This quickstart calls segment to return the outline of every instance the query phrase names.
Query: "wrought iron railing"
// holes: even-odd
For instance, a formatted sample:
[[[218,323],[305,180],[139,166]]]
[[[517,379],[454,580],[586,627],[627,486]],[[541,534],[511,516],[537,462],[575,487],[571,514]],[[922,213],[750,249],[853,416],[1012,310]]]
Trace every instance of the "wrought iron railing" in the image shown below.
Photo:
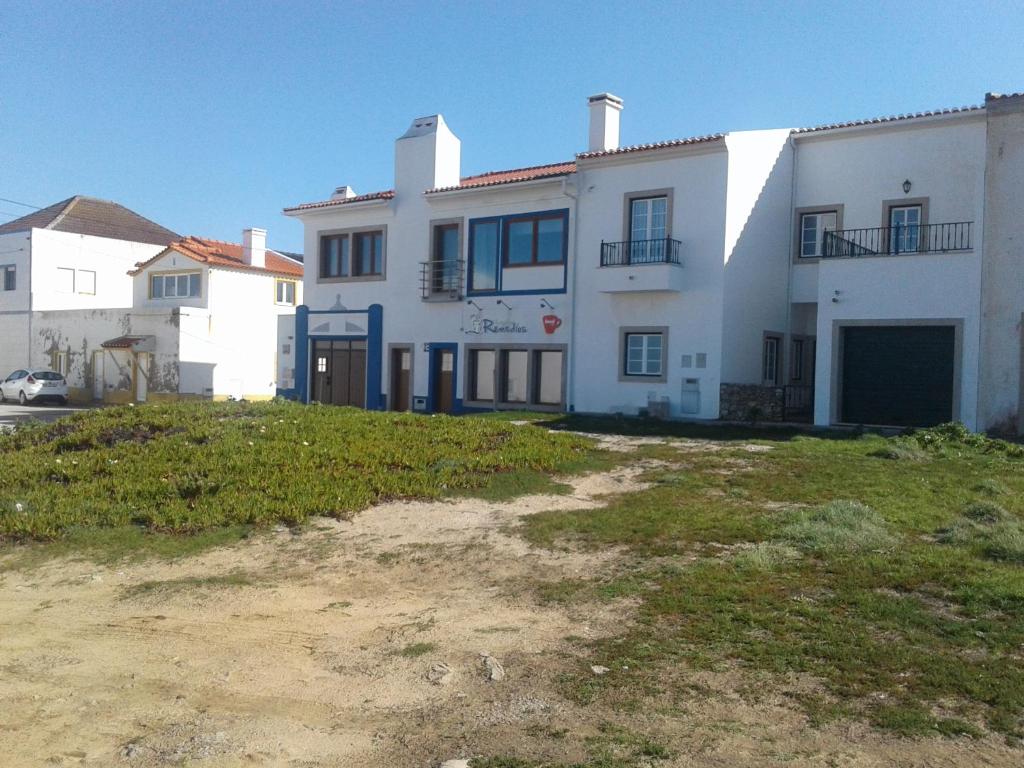
[[[601,267],[666,263],[680,264],[681,242],[670,238],[658,238],[660,239],[637,240],[618,242],[606,242],[602,241],[600,263]]]
[[[821,257],[851,257],[877,255],[893,255],[915,253],[941,253],[972,250],[973,222],[946,223],[854,229],[823,232]]]
[[[434,260],[421,262],[421,276],[420,283],[422,299],[436,301],[453,301],[460,300],[463,296],[464,260]]]

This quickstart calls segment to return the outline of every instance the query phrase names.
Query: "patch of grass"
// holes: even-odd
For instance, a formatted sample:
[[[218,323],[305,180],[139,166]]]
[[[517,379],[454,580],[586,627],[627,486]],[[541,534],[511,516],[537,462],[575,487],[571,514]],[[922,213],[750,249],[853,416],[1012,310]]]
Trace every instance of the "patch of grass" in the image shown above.
[[[125,588],[122,593],[122,597],[126,599],[135,599],[149,597],[166,597],[172,594],[185,593],[200,593],[227,588],[235,588],[254,585],[254,581],[248,574],[237,572],[227,574],[202,577],[184,577],[176,579],[145,581]]]
[[[885,520],[871,508],[858,502],[841,500],[831,502],[812,511],[800,511],[780,532],[781,537],[806,550],[819,553],[854,553],[885,550],[893,547],[897,541],[896,537],[891,533]]]
[[[359,409],[301,405],[287,402],[251,403],[189,403],[112,408],[78,413],[52,424],[22,427],[0,437],[0,541],[47,540],[65,537],[74,529],[138,527],[150,532],[193,533],[228,526],[298,525],[316,515],[345,518],[374,503],[390,499],[443,497],[458,491],[483,488],[498,475],[508,476],[507,484],[514,490],[517,472],[536,484],[543,475],[586,461],[590,444],[576,437],[490,419],[370,412]]]
[[[879,458],[897,461],[919,462],[927,459],[928,455],[918,442],[910,439],[893,439],[869,454]]]
[[[418,642],[407,645],[398,651],[397,655],[407,658],[417,658],[432,652],[437,648],[436,644],[428,642]]]
[[[523,534],[545,546],[626,547],[637,555],[612,576],[542,586],[541,594],[568,601],[593,599],[609,584],[654,584],[631,593],[640,601],[636,623],[619,636],[589,643],[590,658],[617,673],[595,677],[584,664],[564,677],[564,691],[572,699],[630,712],[685,689],[689,670],[739,668],[766,682],[800,676],[820,682],[820,690],[788,693],[816,724],[839,718],[863,718],[879,728],[907,735],[978,735],[978,723],[1013,740],[1024,735],[1024,570],[1017,559],[1024,502],[1024,465],[1014,445],[970,436],[950,427],[912,437],[790,435],[777,440],[770,452],[752,454],[742,450],[743,436],[731,430],[705,453],[688,449],[677,458],[686,468],[652,472],[650,489],[614,499],[606,509],[546,513],[525,519]],[[921,447],[912,460],[878,460],[893,443],[903,448],[911,438]],[[648,556],[688,554],[679,567],[654,566]],[[673,450],[670,439],[656,454],[665,460]],[[788,557],[788,546],[807,552],[804,557]],[[944,702],[957,702],[957,712],[945,715]],[[742,545],[722,557],[721,544]]]

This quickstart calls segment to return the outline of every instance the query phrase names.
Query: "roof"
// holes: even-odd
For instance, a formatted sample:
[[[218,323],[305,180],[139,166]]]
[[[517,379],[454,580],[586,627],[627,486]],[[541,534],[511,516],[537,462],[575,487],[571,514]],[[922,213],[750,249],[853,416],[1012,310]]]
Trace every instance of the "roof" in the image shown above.
[[[168,245],[175,240],[179,239],[179,235],[114,202],[80,195],[77,195],[1,225],[0,234],[24,231],[35,228],[159,245]]]
[[[299,277],[303,277],[303,265],[271,249],[266,249],[265,268],[255,267],[245,263],[243,256],[243,245],[206,238],[190,236],[173,242],[168,248],[146,261],[140,263],[129,274],[136,275],[170,251],[174,251],[212,267],[228,268],[263,273]]]
[[[394,190],[386,190],[345,198],[339,197],[339,198],[322,201],[305,203],[283,209],[285,213],[297,211],[325,208],[375,200],[388,200],[394,197],[395,193]]]
[[[577,171],[575,161],[564,162],[499,171],[493,171],[485,173],[461,178],[459,185],[431,189],[427,190],[427,194],[471,188],[485,187],[518,182],[563,176]]]
[[[151,351],[155,337],[151,335],[124,335],[100,343],[102,348],[113,349],[137,349],[140,347],[146,347],[138,351]]]
[[[800,134],[845,128],[875,125],[922,118],[983,111],[984,107],[975,105],[948,108],[864,119],[794,129],[794,133]]]
[[[635,145],[605,150],[591,151],[577,154],[577,159],[585,159],[654,150],[698,144],[718,141],[724,138],[724,134],[718,133],[708,135]]]

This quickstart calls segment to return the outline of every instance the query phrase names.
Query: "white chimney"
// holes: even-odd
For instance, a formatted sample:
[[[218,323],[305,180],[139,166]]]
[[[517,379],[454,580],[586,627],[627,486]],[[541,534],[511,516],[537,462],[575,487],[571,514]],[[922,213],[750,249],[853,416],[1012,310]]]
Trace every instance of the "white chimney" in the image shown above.
[[[408,130],[395,143],[395,190],[398,195],[411,199],[420,198],[427,189],[459,185],[460,180],[460,165],[461,143],[447,126],[442,115],[438,114],[415,119]]]
[[[614,149],[619,147],[619,133],[620,113],[623,107],[622,99],[610,93],[602,93],[589,97],[588,101],[590,114],[588,151],[593,152]]]
[[[254,228],[244,229],[242,242],[243,248],[243,260],[245,264],[261,268],[265,268],[266,238],[267,231],[264,229]]]
[[[345,199],[350,199],[358,195],[353,188],[347,185],[343,185],[335,188],[334,192],[331,197],[332,200]]]

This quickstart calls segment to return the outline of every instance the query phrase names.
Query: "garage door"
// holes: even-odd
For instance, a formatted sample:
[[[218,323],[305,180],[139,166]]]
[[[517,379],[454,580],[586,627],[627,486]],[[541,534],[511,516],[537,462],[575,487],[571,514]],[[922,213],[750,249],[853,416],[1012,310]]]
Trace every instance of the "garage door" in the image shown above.
[[[902,426],[929,426],[950,421],[953,411],[955,327],[951,326],[860,326],[844,328],[842,342],[841,421],[845,423]]]

